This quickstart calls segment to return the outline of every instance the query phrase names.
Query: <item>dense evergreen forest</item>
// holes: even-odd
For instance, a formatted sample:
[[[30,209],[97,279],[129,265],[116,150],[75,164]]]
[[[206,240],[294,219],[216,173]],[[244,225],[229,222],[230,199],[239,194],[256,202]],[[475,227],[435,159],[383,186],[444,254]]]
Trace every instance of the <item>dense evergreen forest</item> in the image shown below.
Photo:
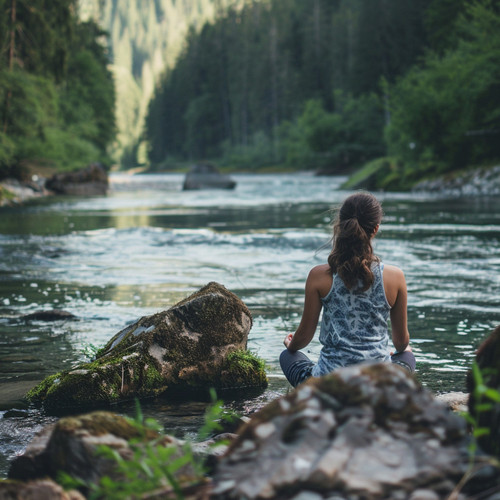
[[[115,135],[115,120],[114,116],[115,96],[113,79],[107,68],[108,56],[102,30],[93,22],[82,23],[77,16],[77,0],[0,0],[0,178],[11,176],[22,178],[33,165],[58,169],[74,169],[95,161],[109,163],[107,149]]]
[[[97,23],[109,34],[110,70],[114,76],[117,96],[116,105],[117,139],[111,150],[112,157],[125,168],[136,167],[138,162],[143,163],[146,159],[142,139],[145,115],[157,81],[164,71],[173,67],[182,48],[189,29],[198,30],[206,21],[213,21],[228,4],[233,5],[244,0],[79,0],[80,15],[83,20],[92,19]]]
[[[324,169],[340,173],[366,164],[366,175],[376,176],[378,187],[403,188],[426,175],[493,163],[500,159],[500,4],[490,0],[269,0],[246,2],[225,11],[216,21],[190,33],[176,65],[165,73],[150,104],[146,124],[150,162],[160,168],[171,168],[179,162],[207,159],[236,168],[255,169],[265,167]]]

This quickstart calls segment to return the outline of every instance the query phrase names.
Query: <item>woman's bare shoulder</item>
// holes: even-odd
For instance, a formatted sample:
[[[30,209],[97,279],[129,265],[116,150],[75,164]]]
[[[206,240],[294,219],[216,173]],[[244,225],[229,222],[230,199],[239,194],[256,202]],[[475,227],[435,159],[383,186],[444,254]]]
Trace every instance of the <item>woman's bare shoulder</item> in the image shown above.
[[[399,288],[405,286],[405,277],[403,271],[398,267],[393,265],[389,265],[385,264],[383,273],[384,279],[384,285],[390,285],[396,286]]]
[[[402,270],[398,267],[393,265],[385,264],[384,265],[384,274],[386,274],[390,275],[394,277],[404,277],[404,274]]]
[[[312,274],[316,276],[323,276],[326,274],[331,276],[330,267],[328,264],[322,264],[314,267],[310,270],[310,274]]]
[[[312,268],[309,273],[308,280],[310,284],[319,294],[322,297],[326,296],[330,290],[332,283],[332,276],[329,264],[322,264],[324,265],[319,265]]]

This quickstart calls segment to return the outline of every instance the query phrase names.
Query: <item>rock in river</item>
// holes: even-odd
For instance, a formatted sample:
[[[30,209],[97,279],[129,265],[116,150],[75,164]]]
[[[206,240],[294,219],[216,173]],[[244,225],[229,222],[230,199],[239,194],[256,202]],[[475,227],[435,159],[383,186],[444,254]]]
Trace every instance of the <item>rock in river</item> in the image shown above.
[[[465,420],[438,401],[409,374],[399,367],[388,363],[356,365],[340,369],[324,377],[309,380],[287,396],[272,402],[261,410],[238,432],[238,436],[216,468],[214,499],[346,499],[353,500],[447,498],[469,469],[469,438]],[[463,487],[458,498],[500,487],[500,469],[488,460],[475,456],[477,471]]]
[[[201,163],[193,166],[190,171],[186,175],[182,190],[218,189],[234,189],[236,186],[236,182],[228,175],[221,174],[215,166],[209,163]]]
[[[106,194],[109,182],[107,172],[101,164],[97,163],[92,163],[86,168],[70,172],[64,172],[56,174],[46,181],[45,187],[51,191],[58,194],[81,196],[93,196]]]
[[[82,364],[74,369],[49,376],[25,395],[29,401],[42,403],[49,409],[100,405],[138,397],[147,397],[167,393],[190,395],[194,390],[221,389],[264,388],[268,384],[263,362],[246,350],[248,334],[252,325],[252,317],[246,305],[235,295],[219,284],[212,282],[166,311],[144,317],[116,334],[99,352],[94,362]]]

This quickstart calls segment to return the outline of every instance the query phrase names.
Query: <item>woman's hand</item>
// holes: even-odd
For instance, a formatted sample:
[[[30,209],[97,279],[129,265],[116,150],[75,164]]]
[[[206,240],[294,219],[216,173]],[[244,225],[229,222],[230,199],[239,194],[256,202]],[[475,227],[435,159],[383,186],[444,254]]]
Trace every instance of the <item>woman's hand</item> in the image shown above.
[[[287,334],[283,342],[286,348],[287,346],[287,349],[293,337],[293,335],[294,334],[291,333]]]

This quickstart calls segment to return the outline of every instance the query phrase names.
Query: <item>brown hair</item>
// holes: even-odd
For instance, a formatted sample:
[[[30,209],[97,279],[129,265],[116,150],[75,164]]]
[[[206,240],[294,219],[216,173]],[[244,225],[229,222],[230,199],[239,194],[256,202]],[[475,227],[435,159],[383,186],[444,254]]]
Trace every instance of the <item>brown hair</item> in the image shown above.
[[[379,261],[378,257],[374,255],[371,243],[371,239],[382,219],[383,213],[380,202],[370,193],[359,192],[350,196],[345,200],[340,209],[333,227],[333,248],[328,258],[328,263],[333,274],[338,274],[348,289],[355,289],[361,281],[362,291],[367,290],[373,282],[374,278],[370,265],[374,262]]]

